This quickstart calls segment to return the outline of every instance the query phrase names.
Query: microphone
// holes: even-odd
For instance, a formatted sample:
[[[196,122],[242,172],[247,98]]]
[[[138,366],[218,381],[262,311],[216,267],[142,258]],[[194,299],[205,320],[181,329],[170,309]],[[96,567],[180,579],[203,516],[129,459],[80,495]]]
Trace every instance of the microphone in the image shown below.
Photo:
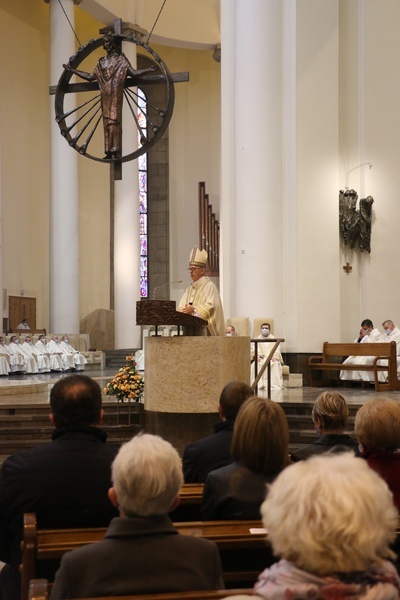
[[[171,286],[172,284],[181,283],[182,283],[182,280],[178,280],[170,282],[169,283],[158,286],[156,286],[153,290],[153,299],[155,299],[156,292],[157,290],[162,288]]]

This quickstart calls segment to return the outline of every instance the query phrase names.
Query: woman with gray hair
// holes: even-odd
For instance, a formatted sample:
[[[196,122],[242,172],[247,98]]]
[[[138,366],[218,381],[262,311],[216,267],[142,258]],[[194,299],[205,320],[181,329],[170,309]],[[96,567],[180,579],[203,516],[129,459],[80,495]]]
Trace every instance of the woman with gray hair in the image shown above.
[[[103,540],[76,549],[64,554],[52,588],[51,599],[84,598],[103,596],[124,596],[130,594],[152,594],[185,591],[223,589],[222,572],[218,548],[212,541],[189,535],[180,535],[168,515],[179,503],[179,494],[183,481],[180,456],[171,444],[158,436],[147,434],[139,434],[121,447],[112,465],[112,486],[108,493],[111,503],[119,509],[119,517],[112,518]]]
[[[274,553],[282,559],[261,573],[254,588],[254,594],[268,600],[301,599],[334,599],[343,598],[369,600],[392,600],[399,598],[400,579],[394,566],[390,561],[395,556],[389,545],[394,541],[398,517],[388,486],[364,461],[350,453],[334,454],[328,453],[291,465],[281,473],[270,487],[267,497],[261,508],[263,520]],[[242,596],[235,596],[235,600],[239,600]]]

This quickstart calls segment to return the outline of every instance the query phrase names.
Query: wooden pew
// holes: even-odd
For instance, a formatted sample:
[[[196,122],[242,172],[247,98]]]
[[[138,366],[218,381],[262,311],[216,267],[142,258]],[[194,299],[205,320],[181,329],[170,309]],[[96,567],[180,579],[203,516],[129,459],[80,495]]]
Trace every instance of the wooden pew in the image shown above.
[[[245,588],[243,589],[233,589],[189,592],[161,593],[154,594],[138,595],[110,596],[93,598],[90,600],[220,600],[228,596],[246,594],[251,596],[252,589]],[[50,592],[48,583],[46,579],[39,579],[37,580],[32,580],[29,587],[29,595],[28,600],[48,600]],[[89,600],[81,598],[75,600]]]
[[[200,508],[202,501],[203,490],[204,484],[200,483],[184,483],[180,493],[181,501],[179,505],[171,514],[171,518],[174,522],[189,521],[201,521]]]
[[[180,534],[202,537],[212,540],[216,543],[220,553],[224,580],[227,587],[251,587],[255,582],[260,572],[274,562],[272,551],[266,540],[266,535],[264,531],[254,534],[250,533],[250,529],[259,529],[263,527],[261,521],[203,521],[174,523]],[[21,546],[22,550],[21,578],[22,588],[22,600],[27,600],[30,580],[44,577],[50,581],[53,580],[55,572],[64,553],[80,546],[102,540],[107,528],[37,530],[36,515],[30,512],[24,516],[24,534]]]
[[[321,385],[321,381],[317,382],[313,380],[313,371],[350,370],[367,371],[373,373],[374,377],[376,391],[396,390],[400,390],[400,382],[397,378],[397,370],[396,341],[385,343],[334,343],[324,342],[323,347],[323,351],[321,355],[313,355],[308,358],[308,364],[309,382],[310,386]],[[355,364],[353,363],[343,364],[342,360],[350,356],[356,356],[373,357],[373,364]],[[380,382],[377,375],[381,372],[387,372],[388,376],[388,382]],[[386,365],[377,364],[381,360],[386,360]]]

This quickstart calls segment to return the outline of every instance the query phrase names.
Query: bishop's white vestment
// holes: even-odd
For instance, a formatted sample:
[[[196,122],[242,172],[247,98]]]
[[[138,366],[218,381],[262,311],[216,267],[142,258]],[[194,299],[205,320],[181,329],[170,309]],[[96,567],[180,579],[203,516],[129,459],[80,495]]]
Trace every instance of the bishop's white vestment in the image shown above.
[[[225,322],[222,305],[218,289],[212,281],[206,276],[204,276],[191,284],[186,290],[181,299],[178,308],[179,312],[186,304],[192,304],[195,310],[194,316],[200,317],[208,321],[207,329],[208,335],[217,336],[225,336]]]

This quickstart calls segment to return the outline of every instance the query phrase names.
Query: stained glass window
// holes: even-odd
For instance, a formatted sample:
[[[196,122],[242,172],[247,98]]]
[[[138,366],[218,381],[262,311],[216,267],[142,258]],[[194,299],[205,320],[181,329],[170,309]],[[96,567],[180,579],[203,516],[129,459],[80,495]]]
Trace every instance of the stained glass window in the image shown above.
[[[139,180],[139,215],[140,237],[140,292],[141,298],[148,298],[148,272],[147,235],[148,231],[147,224],[147,211],[148,207],[147,186],[147,154],[145,153],[138,158]],[[143,91],[138,87],[138,122],[140,127],[138,131],[138,140],[139,148],[141,145],[141,137],[146,138],[147,132],[147,123],[146,119],[147,101]]]

